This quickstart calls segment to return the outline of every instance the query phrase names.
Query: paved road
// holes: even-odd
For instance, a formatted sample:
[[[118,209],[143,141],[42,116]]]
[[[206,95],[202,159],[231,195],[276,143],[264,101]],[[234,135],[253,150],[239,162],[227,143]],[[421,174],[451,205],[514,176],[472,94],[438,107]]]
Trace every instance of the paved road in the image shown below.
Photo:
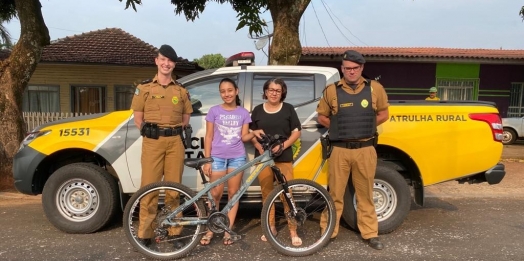
[[[184,260],[317,260],[521,260],[524,255],[524,207],[524,198],[482,197],[446,198],[428,197],[426,207],[412,206],[412,210],[402,226],[392,233],[381,236],[387,247],[381,251],[374,250],[365,245],[353,231],[342,228],[339,237],[317,254],[302,258],[288,258],[277,253],[266,243],[260,241],[261,230],[258,216],[242,210],[237,228],[243,233],[247,233],[246,239],[231,246],[223,246],[217,236],[208,247],[197,247],[194,253]],[[3,197],[0,206],[1,231],[0,236],[0,260],[142,260],[146,258],[132,250],[124,235],[120,222],[98,233],[83,235],[74,235],[62,233],[53,227],[46,219],[39,201],[34,199],[25,200],[7,199]]]
[[[258,240],[261,233],[259,215],[260,209],[240,210],[236,231],[247,234],[245,239],[230,246],[223,246],[219,237],[214,238],[210,246],[197,248],[186,260],[303,260],[307,261],[320,260],[524,260],[524,164],[521,160],[505,159],[507,174],[500,184],[493,186],[482,184],[469,185],[449,182],[428,187],[425,207],[412,205],[410,213],[402,226],[390,234],[382,235],[382,239],[386,246],[385,250],[377,251],[370,248],[360,240],[358,234],[346,228],[341,229],[339,237],[317,254],[301,258],[290,258],[280,255],[267,244]],[[43,212],[39,196],[27,196],[15,193],[0,192],[0,260],[144,260],[145,258],[132,250],[123,233],[121,221],[117,219],[113,225],[97,233],[82,235],[66,234],[53,227],[47,220]]]

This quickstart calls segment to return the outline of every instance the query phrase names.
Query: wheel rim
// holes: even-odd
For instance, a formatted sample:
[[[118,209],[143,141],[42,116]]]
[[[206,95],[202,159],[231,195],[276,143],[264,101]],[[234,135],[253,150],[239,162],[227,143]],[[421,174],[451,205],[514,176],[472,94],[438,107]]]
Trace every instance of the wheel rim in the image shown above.
[[[388,183],[384,181],[375,179],[373,194],[373,199],[376,211],[378,222],[386,220],[391,216],[392,216],[397,206],[397,196],[395,191],[392,186]],[[358,211],[357,206],[356,195],[353,198],[353,203],[356,211]]]
[[[88,181],[81,179],[72,179],[61,185],[57,193],[56,201],[60,214],[68,220],[76,222],[81,222],[89,219],[96,213],[99,208],[99,194],[95,187]]]
[[[151,193],[158,193],[158,204],[164,205],[165,200],[166,191],[170,191],[177,192],[180,197],[190,199],[194,197],[185,192],[185,191],[167,186],[158,186],[143,192],[133,201],[131,203],[130,211],[125,213],[124,214],[127,220],[127,225],[126,230],[130,231],[126,236],[131,236],[127,239],[134,241],[138,250],[153,256],[156,258],[164,257],[176,258],[184,256],[186,252],[191,250],[198,243],[197,239],[202,229],[203,225],[196,225],[194,229],[188,229],[184,227],[183,231],[189,231],[194,230],[194,232],[189,232],[189,235],[183,237],[190,241],[179,249],[172,249],[166,250],[165,248],[159,249],[152,249],[138,242],[138,230],[140,202],[145,196]],[[197,202],[193,203],[186,207],[192,210],[193,206],[196,211],[194,216],[203,217],[204,215],[199,207]],[[181,200],[180,205],[183,205],[184,200]],[[168,213],[163,216],[165,218]],[[160,218],[158,214],[157,219]]]
[[[503,137],[502,141],[503,143],[507,143],[511,141],[512,139],[512,134],[508,131],[503,131]]]
[[[330,234],[325,233],[321,234],[317,233],[321,230],[319,221],[322,210],[328,203],[328,199],[322,194],[320,190],[313,186],[308,184],[295,184],[289,183],[289,188],[292,192],[296,206],[299,210],[300,216],[304,217],[300,225],[297,224],[297,231],[303,242],[301,246],[292,246],[288,231],[288,223],[285,212],[284,213],[281,199],[283,190],[273,196],[266,199],[271,204],[280,205],[275,207],[275,223],[278,233],[274,236],[270,231],[271,227],[264,227],[267,233],[266,237],[272,245],[277,246],[276,250],[287,255],[294,256],[304,256],[308,251],[312,251],[319,248]],[[270,211],[268,210],[264,219],[269,220]],[[313,223],[318,226],[310,227]],[[335,215],[334,211],[328,215]],[[327,224],[330,228],[333,224]],[[304,223],[310,223],[306,226]]]

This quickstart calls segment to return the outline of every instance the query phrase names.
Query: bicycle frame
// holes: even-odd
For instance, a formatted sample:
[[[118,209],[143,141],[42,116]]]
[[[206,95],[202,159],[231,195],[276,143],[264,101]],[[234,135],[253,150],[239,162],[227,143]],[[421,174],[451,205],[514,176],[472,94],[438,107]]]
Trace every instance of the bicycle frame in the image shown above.
[[[175,226],[180,225],[199,225],[207,223],[207,219],[203,220],[201,219],[180,217],[181,221],[172,222],[171,219],[175,217],[185,209],[196,201],[202,198],[206,193],[210,196],[211,189],[227,181],[236,175],[256,165],[256,167],[242,184],[238,191],[233,195],[229,201],[220,212],[226,214],[227,214],[232,207],[238,202],[241,197],[247,190],[265,167],[274,167],[274,159],[270,156],[271,150],[265,150],[264,153],[217,180],[211,183],[206,183],[203,189],[197,193],[195,197],[181,205],[168,215],[161,225]],[[297,210],[295,206],[287,196],[286,200],[295,214]],[[284,175],[276,175],[278,182],[285,184],[286,182]],[[286,193],[288,190],[287,186],[285,186]],[[213,197],[209,197],[211,201]]]

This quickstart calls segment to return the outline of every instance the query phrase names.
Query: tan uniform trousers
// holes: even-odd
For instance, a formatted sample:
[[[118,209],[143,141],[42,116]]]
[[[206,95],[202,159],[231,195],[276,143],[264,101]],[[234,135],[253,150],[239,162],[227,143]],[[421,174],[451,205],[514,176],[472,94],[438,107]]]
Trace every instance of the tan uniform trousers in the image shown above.
[[[182,174],[184,167],[183,163],[185,151],[181,138],[178,134],[177,136],[161,137],[157,140],[144,137],[142,145],[142,153],[141,160],[142,168],[141,187],[161,180],[164,175],[164,181],[168,181],[180,183]],[[158,209],[158,194],[150,194],[142,198],[140,202],[139,227],[138,234],[138,238],[151,238],[155,235],[153,231],[156,224],[155,220]],[[172,210],[179,206],[178,193],[168,193],[165,197],[165,206]],[[169,235],[176,235],[180,234],[182,227],[172,227],[168,229]]]
[[[275,180],[274,175],[270,167],[265,167],[261,172],[258,177],[261,188],[262,196],[262,202],[266,201],[267,197],[274,188],[274,182]],[[279,168],[281,172],[286,178],[288,181],[293,179],[293,167],[291,162],[275,162],[275,166]],[[269,218],[269,222],[270,226],[275,226],[275,210],[273,206],[270,210]],[[288,222],[289,227],[290,231],[296,231],[296,225],[292,222]],[[291,209],[286,204],[284,204],[284,211],[287,212]],[[281,201],[286,202],[282,194]]]
[[[378,222],[373,199],[373,191],[374,179],[377,162],[377,156],[375,148],[372,146],[362,148],[356,149],[350,149],[338,147],[334,147],[331,155],[329,159],[329,176],[328,181],[329,191],[334,201],[336,212],[336,224],[332,239],[338,235],[340,220],[344,205],[343,199],[350,175],[355,188],[357,204],[357,224],[363,240],[378,236]],[[326,228],[327,213],[323,212],[321,219],[321,228]]]

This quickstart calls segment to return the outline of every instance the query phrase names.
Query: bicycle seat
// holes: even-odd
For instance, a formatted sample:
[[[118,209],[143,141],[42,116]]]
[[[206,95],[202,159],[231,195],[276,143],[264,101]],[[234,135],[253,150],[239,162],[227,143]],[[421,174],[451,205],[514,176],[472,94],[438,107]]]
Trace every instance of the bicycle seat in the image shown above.
[[[213,160],[210,156],[209,158],[198,158],[194,159],[192,158],[184,159],[184,165],[185,165],[192,168],[199,169],[200,169],[200,167],[207,163],[209,163],[213,162]]]

